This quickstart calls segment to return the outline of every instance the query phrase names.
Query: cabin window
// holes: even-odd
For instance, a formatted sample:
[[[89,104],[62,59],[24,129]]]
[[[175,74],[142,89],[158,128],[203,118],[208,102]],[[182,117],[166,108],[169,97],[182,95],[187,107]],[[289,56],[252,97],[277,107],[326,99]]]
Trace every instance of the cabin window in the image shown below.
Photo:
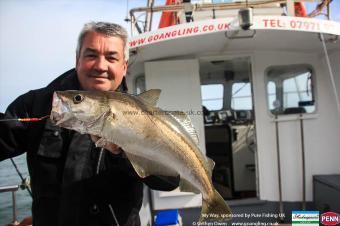
[[[221,110],[223,107],[223,98],[224,88],[222,84],[210,84],[208,85],[202,85],[201,88],[202,100],[202,104],[209,110]]]
[[[269,108],[271,111],[275,109],[274,105],[276,98],[276,86],[274,82],[273,81],[269,81],[267,85],[267,89],[268,101]]]
[[[139,94],[145,91],[146,90],[145,81],[145,76],[143,75],[139,75],[141,76],[136,77],[135,82],[135,88],[134,93],[138,95]]]
[[[313,87],[315,87],[313,83],[313,72],[310,66],[302,65],[289,65],[287,66],[278,66],[272,67],[267,70],[267,93],[268,107],[270,111],[274,114],[289,114],[310,113],[315,111],[315,105],[314,92]]]
[[[251,87],[249,82],[238,82],[240,83],[235,83],[232,85],[232,89],[231,108],[234,110],[251,110],[252,108],[252,102]]]

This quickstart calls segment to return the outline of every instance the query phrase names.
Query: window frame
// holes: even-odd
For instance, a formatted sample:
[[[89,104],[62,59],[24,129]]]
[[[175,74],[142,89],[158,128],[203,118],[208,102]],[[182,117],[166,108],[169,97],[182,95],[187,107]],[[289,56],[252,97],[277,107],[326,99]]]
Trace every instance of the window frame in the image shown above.
[[[272,65],[266,68],[264,73],[265,91],[265,95],[267,110],[270,116],[275,117],[276,115],[281,116],[289,115],[304,114],[308,114],[308,115],[317,113],[318,109],[317,89],[315,88],[317,87],[316,74],[313,66],[309,64],[287,64],[285,65]],[[270,71],[274,68],[280,68],[289,67],[293,68],[294,66],[297,67],[304,67],[311,72],[311,85],[312,99],[314,102],[314,110],[310,112],[300,113],[284,114],[282,110],[277,114],[275,114],[273,110],[270,110],[270,106],[268,92],[268,84],[270,81],[275,83],[275,91],[276,95],[282,96],[283,100],[284,99],[283,94],[284,96],[283,89],[283,84],[284,80],[280,80],[283,82],[281,82],[282,88],[278,90],[278,80],[270,80],[268,75]]]
[[[134,94],[136,95],[140,95],[138,94],[142,93],[146,91],[146,86],[145,75],[143,74],[139,74],[141,75],[137,75],[134,79]],[[145,90],[139,93],[137,93],[137,87],[138,89],[137,84],[137,83],[139,79],[141,79],[144,78],[144,86]]]
[[[249,111],[253,110],[254,106],[254,101],[252,88],[252,84],[250,80],[248,82],[236,81],[231,84],[231,88],[230,105],[230,109],[234,111]],[[250,91],[250,97],[249,95],[250,101],[250,109],[234,109],[232,105],[233,101],[233,85],[237,83],[247,83],[245,84],[249,85]]]
[[[210,111],[220,111],[224,109],[225,103],[224,104],[225,100],[225,87],[223,83],[210,83],[208,84],[202,84],[200,85],[201,91],[201,97],[202,105],[203,105]],[[222,97],[217,99],[221,99],[222,101],[222,105],[220,109],[210,109],[205,105],[204,105],[203,101],[204,101],[202,93],[202,86],[208,86],[211,85],[221,85],[222,87]]]

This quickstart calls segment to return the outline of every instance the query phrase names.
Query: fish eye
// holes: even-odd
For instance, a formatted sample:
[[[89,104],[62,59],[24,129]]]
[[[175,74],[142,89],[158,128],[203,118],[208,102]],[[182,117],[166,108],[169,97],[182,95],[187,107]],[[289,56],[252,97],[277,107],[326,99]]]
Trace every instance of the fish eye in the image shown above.
[[[73,99],[74,104],[78,104],[82,102],[84,99],[84,97],[80,94],[78,94],[74,96]]]

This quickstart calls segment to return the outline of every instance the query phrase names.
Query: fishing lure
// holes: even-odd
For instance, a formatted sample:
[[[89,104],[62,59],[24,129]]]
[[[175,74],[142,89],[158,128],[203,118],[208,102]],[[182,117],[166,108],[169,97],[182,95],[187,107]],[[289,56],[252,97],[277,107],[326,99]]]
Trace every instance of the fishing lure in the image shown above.
[[[0,122],[9,121],[13,121],[28,122],[37,122],[45,119],[51,116],[47,115],[39,118],[34,117],[36,118],[20,118],[4,119],[0,119]]]

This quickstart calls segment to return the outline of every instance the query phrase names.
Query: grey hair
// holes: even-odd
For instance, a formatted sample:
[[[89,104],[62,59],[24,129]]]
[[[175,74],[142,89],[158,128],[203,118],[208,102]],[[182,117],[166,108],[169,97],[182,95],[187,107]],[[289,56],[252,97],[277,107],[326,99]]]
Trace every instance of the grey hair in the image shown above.
[[[76,58],[78,59],[80,55],[80,51],[83,43],[84,38],[88,32],[95,32],[111,37],[119,37],[123,41],[124,47],[124,57],[125,61],[128,61],[129,57],[128,36],[126,29],[119,25],[114,23],[104,22],[90,22],[85,24],[79,35],[78,40],[76,51]]]

